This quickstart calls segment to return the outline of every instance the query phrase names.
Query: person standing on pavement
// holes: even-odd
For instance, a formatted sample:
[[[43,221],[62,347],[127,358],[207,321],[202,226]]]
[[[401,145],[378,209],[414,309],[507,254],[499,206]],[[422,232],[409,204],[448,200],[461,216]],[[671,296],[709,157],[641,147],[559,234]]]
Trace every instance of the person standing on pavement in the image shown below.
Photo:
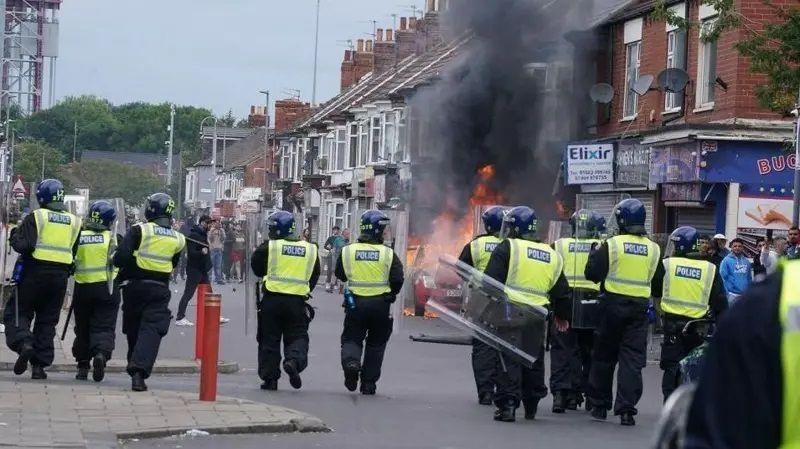
[[[12,371],[17,375],[23,374],[31,363],[33,379],[46,379],[47,375],[44,369],[52,364],[54,357],[54,339],[74,258],[78,248],[78,238],[81,227],[81,220],[73,214],[64,211],[64,189],[62,183],[55,179],[46,179],[38,185],[36,195],[40,208],[27,215],[19,226],[12,230],[9,241],[13,249],[19,253],[23,268],[23,279],[17,286],[16,301],[9,301],[4,311],[5,334],[7,346],[19,355]]]
[[[231,271],[233,263],[233,248],[235,241],[234,225],[230,220],[224,224],[222,229],[224,233],[222,259],[223,259],[222,268],[222,274],[224,279],[231,282]]]
[[[128,340],[127,371],[131,378],[132,391],[147,391],[146,379],[150,376],[156,360],[162,338],[167,335],[171,318],[169,307],[171,294],[169,284],[171,272],[178,265],[181,253],[186,245],[185,237],[170,227],[175,204],[171,197],[164,193],[155,193],[146,200],[145,217],[147,222],[131,227],[114,256],[114,265],[120,269],[119,277],[123,298],[123,332]]]
[[[484,227],[486,233],[477,237],[463,247],[458,260],[482,272],[486,269],[493,251],[502,240],[499,236],[501,230],[506,209],[499,206],[494,206],[485,210],[481,216]],[[495,392],[494,380],[498,354],[496,350],[476,338],[473,338],[471,359],[473,372],[477,389],[479,405],[492,405]]]
[[[393,322],[391,307],[404,282],[403,265],[392,249],[384,245],[384,233],[391,220],[387,215],[377,210],[368,210],[362,214],[358,241],[343,247],[334,273],[338,279],[348,284],[345,293],[345,316],[341,338],[341,361],[345,379],[344,384],[349,391],[355,391],[360,380],[360,392],[364,395],[376,395],[377,383],[380,377],[385,350],[392,332]]]
[[[572,315],[569,329],[564,332],[557,330],[555,320],[551,323],[550,332],[551,346],[550,353],[551,363],[550,388],[553,393],[552,412],[563,413],[567,410],[577,410],[580,405],[584,403],[584,395],[588,393],[589,375],[591,367],[591,354],[594,338],[594,328],[576,328],[572,318],[576,316],[576,307],[583,307],[584,301],[596,301],[599,291],[599,286],[585,278],[584,273],[591,247],[600,243],[600,236],[606,232],[605,218],[591,210],[579,210],[570,219],[573,237],[560,239],[555,242],[554,247],[564,261],[564,273],[569,285]],[[584,313],[588,315],[592,313],[588,307]]]
[[[209,272],[212,268],[212,265],[208,242],[208,232],[212,222],[211,217],[205,215],[200,217],[198,224],[192,227],[188,234],[186,251],[187,263],[187,277],[184,292],[180,300],[176,320],[176,325],[181,326],[192,326],[195,324],[186,318],[186,311],[190,300],[195,294],[198,285],[203,284],[210,285]]]
[[[779,257],[777,252],[770,248],[770,240],[767,238],[760,238],[757,242],[757,253],[754,257],[753,266],[754,281],[762,281],[769,275],[777,271]],[[760,267],[758,271],[756,269],[756,264]]]
[[[223,256],[225,233],[218,221],[214,221],[211,226],[211,228],[208,232],[208,239],[214,276],[214,282],[219,285],[224,285],[225,283],[223,275]]]
[[[235,280],[242,284],[244,278],[242,268],[242,262],[244,258],[245,244],[245,238],[240,226],[238,224],[234,226],[233,237],[234,241],[231,253],[231,264],[230,279]]]
[[[703,337],[694,333],[684,334],[683,330],[689,321],[707,318],[711,315],[717,319],[727,308],[727,301],[722,281],[716,267],[699,253],[697,245],[699,234],[695,228],[686,226],[676,229],[671,235],[667,253],[668,257],[663,260],[664,274],[663,278],[654,278],[654,296],[661,298],[660,304],[664,333],[664,338],[661,349],[660,367],[663,371],[662,384],[662,391],[665,402],[680,383],[679,362],[703,342]]]
[[[590,281],[601,284],[600,289],[601,318],[595,336],[590,377],[589,405],[593,419],[606,420],[608,410],[614,409],[614,414],[620,416],[620,423],[624,426],[635,426],[636,406],[642,395],[643,390],[642,369],[646,367],[649,299],[655,295],[652,284],[654,278],[663,276],[663,268],[660,263],[660,247],[645,236],[646,208],[639,199],[625,199],[617,205],[614,212],[620,234],[609,239],[590,253],[584,276]],[[618,364],[616,400],[612,401],[613,375]]]
[[[91,362],[93,380],[99,382],[103,380],[107,361],[110,360],[115,345],[116,325],[120,302],[119,289],[114,285],[113,291],[109,291],[109,275],[113,284],[116,270],[110,270],[111,256],[121,238],[111,232],[111,227],[116,218],[116,211],[108,201],[97,201],[91,205],[84,227],[80,234],[78,250],[75,260],[75,282],[73,302],[75,340],[72,349],[77,365],[76,380],[87,380]]]
[[[786,253],[788,259],[792,260],[800,258],[800,229],[796,226],[791,226],[788,231],[788,245]]]
[[[716,243],[717,250],[720,256],[724,259],[731,252],[727,248],[728,246],[727,241],[727,237],[722,234],[716,234],[713,238],[715,245]]]
[[[328,293],[332,292],[336,280],[334,276],[335,269],[335,265],[338,260],[341,248],[345,246],[344,239],[340,234],[340,227],[335,225],[332,229],[332,234],[326,241],[323,247],[328,253],[326,262],[327,268],[325,288]]]
[[[779,260],[787,258],[788,243],[786,237],[774,237],[773,242],[774,250]]]
[[[281,340],[283,340],[283,369],[289,377],[291,386],[296,389],[303,387],[300,374],[308,365],[309,338],[308,331],[310,320],[306,303],[317,283],[320,273],[317,245],[297,239],[294,215],[285,211],[278,211],[268,217],[269,240],[263,243],[255,250],[251,259],[251,268],[256,276],[263,279],[261,300],[258,306],[259,322],[258,343],[258,373],[263,382],[260,389],[272,391],[277,390],[280,374],[281,350]]]
[[[731,252],[724,258],[720,268],[720,272],[727,294],[729,306],[732,306],[747,289],[752,281],[752,265],[748,258],[744,255],[744,240],[737,238],[731,241]]]
[[[501,234],[504,239],[492,253],[485,272],[486,277],[491,278],[504,285],[508,301],[523,310],[531,306],[547,308],[554,311],[559,330],[566,331],[569,325],[567,321],[571,315],[568,283],[563,271],[563,261],[560,255],[548,245],[536,239],[537,218],[532,208],[521,206],[510,210],[504,216]],[[532,338],[524,327],[513,337],[528,354],[537,355],[532,368],[524,367],[516,358],[498,354],[494,382],[496,386],[494,402],[497,409],[494,414],[494,421],[511,422],[516,421],[516,410],[522,402],[525,420],[535,420],[539,401],[546,396],[548,391],[545,384],[544,349],[543,341],[539,347],[529,347],[525,342]]]

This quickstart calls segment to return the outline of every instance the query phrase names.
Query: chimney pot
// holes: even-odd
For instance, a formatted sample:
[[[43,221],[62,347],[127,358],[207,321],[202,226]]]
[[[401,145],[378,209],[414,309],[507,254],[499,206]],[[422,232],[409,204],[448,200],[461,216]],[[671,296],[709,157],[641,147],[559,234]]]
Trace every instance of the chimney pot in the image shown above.
[[[357,52],[362,53],[360,52],[364,52],[364,46],[365,44],[364,39],[358,39],[357,42]]]
[[[410,30],[416,30],[417,28],[417,18],[415,17],[410,17],[408,26]]]
[[[386,41],[389,42],[393,42],[394,40],[394,33],[393,29],[387,29],[386,32]]]
[[[379,29],[376,30],[376,42],[382,42],[384,37],[384,30],[379,28]]]
[[[255,115],[255,106],[253,105],[251,105],[250,113],[251,115]]]
[[[347,62],[351,61],[352,56],[351,54],[351,50],[345,50],[345,52],[344,61]]]
[[[365,44],[365,52],[369,53],[373,52],[373,41],[371,40],[367,40]]]
[[[427,0],[427,12],[431,12],[435,11],[436,5],[436,1],[434,0]]]
[[[400,20],[400,30],[406,30],[407,28],[408,18],[406,17],[401,17]]]

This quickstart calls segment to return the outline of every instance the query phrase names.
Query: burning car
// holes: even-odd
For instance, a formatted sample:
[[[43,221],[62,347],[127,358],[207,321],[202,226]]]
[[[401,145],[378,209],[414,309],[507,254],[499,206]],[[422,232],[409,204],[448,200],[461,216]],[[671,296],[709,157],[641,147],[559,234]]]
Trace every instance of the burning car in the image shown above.
[[[461,305],[464,292],[464,288],[461,280],[458,275],[450,270],[440,266],[418,268],[412,272],[412,276],[414,301],[414,316],[425,316],[425,308],[428,300],[434,299],[457,312]]]

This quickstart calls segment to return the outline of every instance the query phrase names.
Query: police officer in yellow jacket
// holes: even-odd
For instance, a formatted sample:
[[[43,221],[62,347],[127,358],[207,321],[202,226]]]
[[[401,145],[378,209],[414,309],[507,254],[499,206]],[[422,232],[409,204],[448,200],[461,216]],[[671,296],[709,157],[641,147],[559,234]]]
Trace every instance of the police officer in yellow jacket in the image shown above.
[[[41,208],[26,216],[20,225],[12,231],[9,241],[13,249],[19,253],[23,269],[23,278],[17,289],[16,300],[9,301],[4,313],[4,321],[6,328],[6,341],[9,348],[19,354],[13,370],[19,376],[26,371],[30,361],[33,379],[47,379],[44,368],[52,364],[54,357],[54,345],[55,329],[58,323],[68,280],[76,252],[81,220],[72,214],[64,211],[64,188],[59,180],[48,179],[41,182],[37,189],[37,200]]]
[[[571,319],[567,330],[558,330],[554,319],[551,324],[550,333],[551,346],[550,351],[550,388],[553,394],[552,412],[563,413],[567,410],[576,410],[584,401],[583,395],[588,392],[588,380],[590,371],[594,329],[588,325],[593,323],[576,322]],[[554,248],[564,260],[564,273],[570,287],[573,317],[580,321],[593,322],[595,317],[585,316],[595,313],[595,306],[583,306],[585,301],[596,301],[600,286],[585,279],[584,272],[591,246],[600,242],[599,236],[606,231],[605,218],[591,210],[579,210],[570,219],[572,237],[559,239],[554,244]]]
[[[661,297],[660,308],[662,316],[664,335],[661,351],[660,366],[663,371],[662,390],[665,401],[680,384],[679,362],[704,341],[702,336],[692,333],[684,335],[682,331],[689,321],[706,318],[712,313],[715,318],[727,309],[727,301],[723,284],[715,265],[708,261],[698,251],[699,232],[693,227],[685,226],[674,230],[670,237],[671,256],[663,260],[664,272],[663,278],[654,278],[654,297]],[[662,284],[661,290],[657,287]]]
[[[481,216],[486,234],[480,235],[464,246],[459,257],[460,261],[481,271],[485,270],[492,253],[497,245],[502,241],[499,236],[501,229],[506,208],[499,206],[494,206],[485,210]],[[492,405],[495,387],[493,382],[494,372],[497,362],[497,351],[486,344],[477,339],[472,340],[472,366],[478,394],[479,404],[484,405]]]
[[[533,305],[551,308],[560,322],[567,320],[570,316],[568,283],[563,273],[563,262],[560,255],[548,245],[536,240],[537,219],[533,209],[522,206],[511,209],[504,217],[502,236],[507,238],[495,247],[485,272],[486,276],[493,278],[506,286],[506,294],[511,302],[523,305]],[[526,420],[535,419],[539,401],[548,394],[544,379],[544,345],[538,348],[527,348],[526,351],[538,352],[539,356],[531,369],[524,367],[512,357],[498,357],[498,365],[495,370],[496,391],[494,401],[497,409],[493,418],[498,421],[511,422],[515,421],[516,410],[522,401]]]
[[[375,395],[380,374],[385,350],[392,331],[393,322],[390,309],[404,283],[403,265],[392,249],[384,245],[384,232],[390,221],[382,211],[370,210],[362,214],[359,241],[343,247],[335,272],[336,277],[347,284],[345,295],[345,313],[344,326],[341,338],[341,360],[347,389],[354,392],[358,386],[359,374],[361,382],[360,392],[365,395]]]
[[[93,380],[99,382],[104,379],[106,363],[111,357],[115,345],[116,327],[120,298],[118,288],[109,291],[109,276],[112,283],[116,273],[110,269],[110,257],[118,244],[118,237],[112,233],[111,227],[116,218],[116,212],[109,202],[101,200],[92,204],[79,239],[78,251],[75,260],[75,283],[73,303],[75,338],[72,349],[77,365],[76,380],[87,380],[91,360]]]
[[[684,449],[710,449],[715,448],[738,449],[760,448],[767,449],[795,449],[800,447],[800,261],[787,261],[763,282],[753,284],[736,304],[728,310],[718,324],[705,358],[702,372],[689,412]]]
[[[621,424],[625,426],[635,426],[636,405],[641,397],[643,389],[641,370],[646,366],[648,323],[647,313],[651,296],[655,296],[652,279],[663,276],[659,246],[645,236],[646,209],[643,203],[636,199],[625,199],[615,207],[615,218],[621,234],[609,239],[590,253],[585,272],[586,279],[601,284],[601,315],[596,333],[590,376],[589,402],[593,419],[605,420],[613,404],[615,415],[619,415]],[[618,363],[616,400],[612,405],[612,390],[614,370]]]
[[[306,303],[318,281],[320,270],[317,245],[297,239],[295,219],[290,212],[278,211],[269,216],[267,220],[269,239],[256,249],[251,260],[251,267],[255,275],[263,278],[262,298],[258,308],[259,319],[258,346],[258,373],[263,382],[261,389],[277,391],[281,358],[281,339],[283,339],[284,351],[283,369],[289,377],[291,386],[296,389],[302,388],[301,372],[308,366],[309,335],[308,330],[310,321]]]
[[[175,206],[170,196],[164,193],[155,193],[146,200],[145,209],[146,223],[132,226],[114,255],[114,265],[120,269],[118,277],[123,298],[123,320],[122,329],[127,338],[128,345],[127,360],[127,372],[132,377],[132,391],[147,391],[145,381],[151,374],[162,339],[168,332],[171,316],[169,305],[171,294],[169,287],[170,275],[179,262],[181,254],[186,245],[184,236],[170,227]]]

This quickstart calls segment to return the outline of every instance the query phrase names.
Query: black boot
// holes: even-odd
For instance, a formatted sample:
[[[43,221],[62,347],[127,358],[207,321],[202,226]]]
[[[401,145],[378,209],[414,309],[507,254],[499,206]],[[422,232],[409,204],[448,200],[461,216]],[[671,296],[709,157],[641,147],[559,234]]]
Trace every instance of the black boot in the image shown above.
[[[32,365],[32,373],[31,378],[35,380],[43,380],[47,379],[47,375],[42,366],[36,365]]]
[[[627,412],[626,413],[622,413],[620,417],[620,424],[623,426],[635,426],[635,421],[633,413]]]
[[[552,412],[559,414],[565,413],[567,405],[567,397],[565,391],[558,391],[553,394],[553,399]]]
[[[353,361],[346,364],[344,368],[344,375],[345,377],[344,384],[348,391],[352,392],[356,390],[358,386],[358,382],[361,368],[358,362]]]
[[[131,385],[132,391],[141,392],[147,391],[148,389],[143,374],[139,371],[135,371],[131,376],[131,380],[132,384]]]
[[[300,389],[302,386],[302,380],[299,374],[296,362],[294,360],[290,360],[283,363],[283,368],[287,375],[289,376],[290,384],[294,389]]]
[[[375,395],[376,393],[377,388],[376,383],[372,382],[366,382],[362,380],[361,385],[360,391],[362,395]]]
[[[483,392],[479,394],[479,404],[482,405],[493,405],[493,393],[491,392]]]
[[[79,362],[77,366],[77,372],[75,378],[77,380],[81,380],[83,381],[88,380],[89,364],[88,362]]]
[[[583,397],[581,393],[573,391],[569,393],[566,406],[566,410],[578,410],[583,401]]]
[[[93,371],[92,375],[95,382],[99,382],[104,379],[106,364],[106,357],[101,354],[96,354],[93,359]]]
[[[524,418],[527,420],[534,420],[537,414],[539,399],[530,399],[528,400],[523,400],[524,412],[525,410]]]
[[[512,404],[508,404],[497,408],[494,415],[494,420],[502,422],[515,422],[516,407]]]
[[[261,384],[260,388],[263,390],[272,391],[276,391],[278,388],[278,381],[275,379],[268,379],[270,380],[266,380]]]
[[[591,410],[591,415],[593,419],[605,421],[607,418],[607,411],[605,408],[593,406]]]
[[[19,375],[23,374],[27,370],[28,364],[30,360],[35,354],[33,346],[29,344],[24,344],[21,348],[18,358],[14,365],[13,370],[14,374]]]

